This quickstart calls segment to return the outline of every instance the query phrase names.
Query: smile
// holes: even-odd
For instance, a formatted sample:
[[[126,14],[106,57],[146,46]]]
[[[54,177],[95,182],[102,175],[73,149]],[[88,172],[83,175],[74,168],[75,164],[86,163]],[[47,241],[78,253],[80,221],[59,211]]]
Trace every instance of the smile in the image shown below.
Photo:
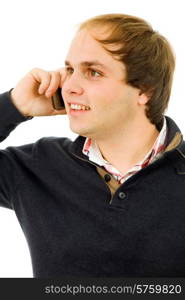
[[[84,110],[82,111],[86,110],[90,110],[90,107],[88,106],[76,104],[71,103],[70,105],[71,109],[76,110]]]

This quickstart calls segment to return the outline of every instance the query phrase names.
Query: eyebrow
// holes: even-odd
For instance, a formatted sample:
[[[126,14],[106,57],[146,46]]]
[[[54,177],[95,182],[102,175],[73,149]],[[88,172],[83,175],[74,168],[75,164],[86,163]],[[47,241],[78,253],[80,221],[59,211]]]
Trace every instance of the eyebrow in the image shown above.
[[[109,70],[109,68],[105,65],[101,63],[97,60],[93,60],[95,61],[82,61],[80,64],[81,67],[86,67],[97,66],[101,67],[106,70]],[[71,65],[69,61],[65,61],[65,66],[71,66]]]

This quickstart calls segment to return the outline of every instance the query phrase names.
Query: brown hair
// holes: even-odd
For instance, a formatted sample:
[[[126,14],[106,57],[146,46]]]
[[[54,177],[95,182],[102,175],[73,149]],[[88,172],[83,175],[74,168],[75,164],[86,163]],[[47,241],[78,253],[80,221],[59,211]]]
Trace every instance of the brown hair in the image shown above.
[[[149,23],[142,19],[137,17],[123,14],[106,14],[93,17],[80,24],[79,30],[86,29],[105,29],[108,34],[105,38],[95,37],[94,38],[103,45],[104,49],[120,61],[123,62],[126,68],[126,83],[132,86],[140,89],[141,93],[145,93],[150,98],[146,105],[145,113],[152,124],[159,125],[163,119],[163,114],[168,105],[170,96],[174,69],[175,67],[175,58],[171,47],[167,39],[154,30]],[[120,46],[113,49],[108,48],[106,45]]]

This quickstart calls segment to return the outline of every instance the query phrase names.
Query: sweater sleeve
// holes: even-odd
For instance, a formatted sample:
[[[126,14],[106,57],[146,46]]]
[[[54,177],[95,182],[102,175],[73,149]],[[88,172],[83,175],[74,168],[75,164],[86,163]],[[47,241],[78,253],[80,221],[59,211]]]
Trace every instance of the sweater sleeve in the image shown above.
[[[7,147],[6,149],[0,150],[0,206],[8,208],[13,209],[12,203],[11,199],[16,186],[20,180],[19,173],[19,168],[18,163],[16,160],[16,156],[15,154],[18,148],[19,147]],[[15,129],[17,125],[24,121],[32,119],[34,117],[26,117],[21,114],[18,110],[13,103],[11,99],[10,91],[0,94],[0,142],[4,140],[9,135],[11,131]],[[29,147],[25,145],[25,151],[31,151]]]

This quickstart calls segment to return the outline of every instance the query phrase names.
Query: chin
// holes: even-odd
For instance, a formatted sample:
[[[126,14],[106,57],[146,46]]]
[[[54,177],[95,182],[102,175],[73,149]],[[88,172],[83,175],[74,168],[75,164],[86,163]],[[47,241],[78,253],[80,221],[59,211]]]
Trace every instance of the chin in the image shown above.
[[[93,133],[94,129],[93,131],[92,128],[87,128],[87,125],[86,127],[74,126],[76,124],[71,124],[73,123],[69,124],[71,131],[78,135],[90,138],[95,138],[96,134]]]
[[[76,134],[86,137],[88,137],[88,134],[85,130],[77,128],[70,127],[71,131],[75,133]]]

